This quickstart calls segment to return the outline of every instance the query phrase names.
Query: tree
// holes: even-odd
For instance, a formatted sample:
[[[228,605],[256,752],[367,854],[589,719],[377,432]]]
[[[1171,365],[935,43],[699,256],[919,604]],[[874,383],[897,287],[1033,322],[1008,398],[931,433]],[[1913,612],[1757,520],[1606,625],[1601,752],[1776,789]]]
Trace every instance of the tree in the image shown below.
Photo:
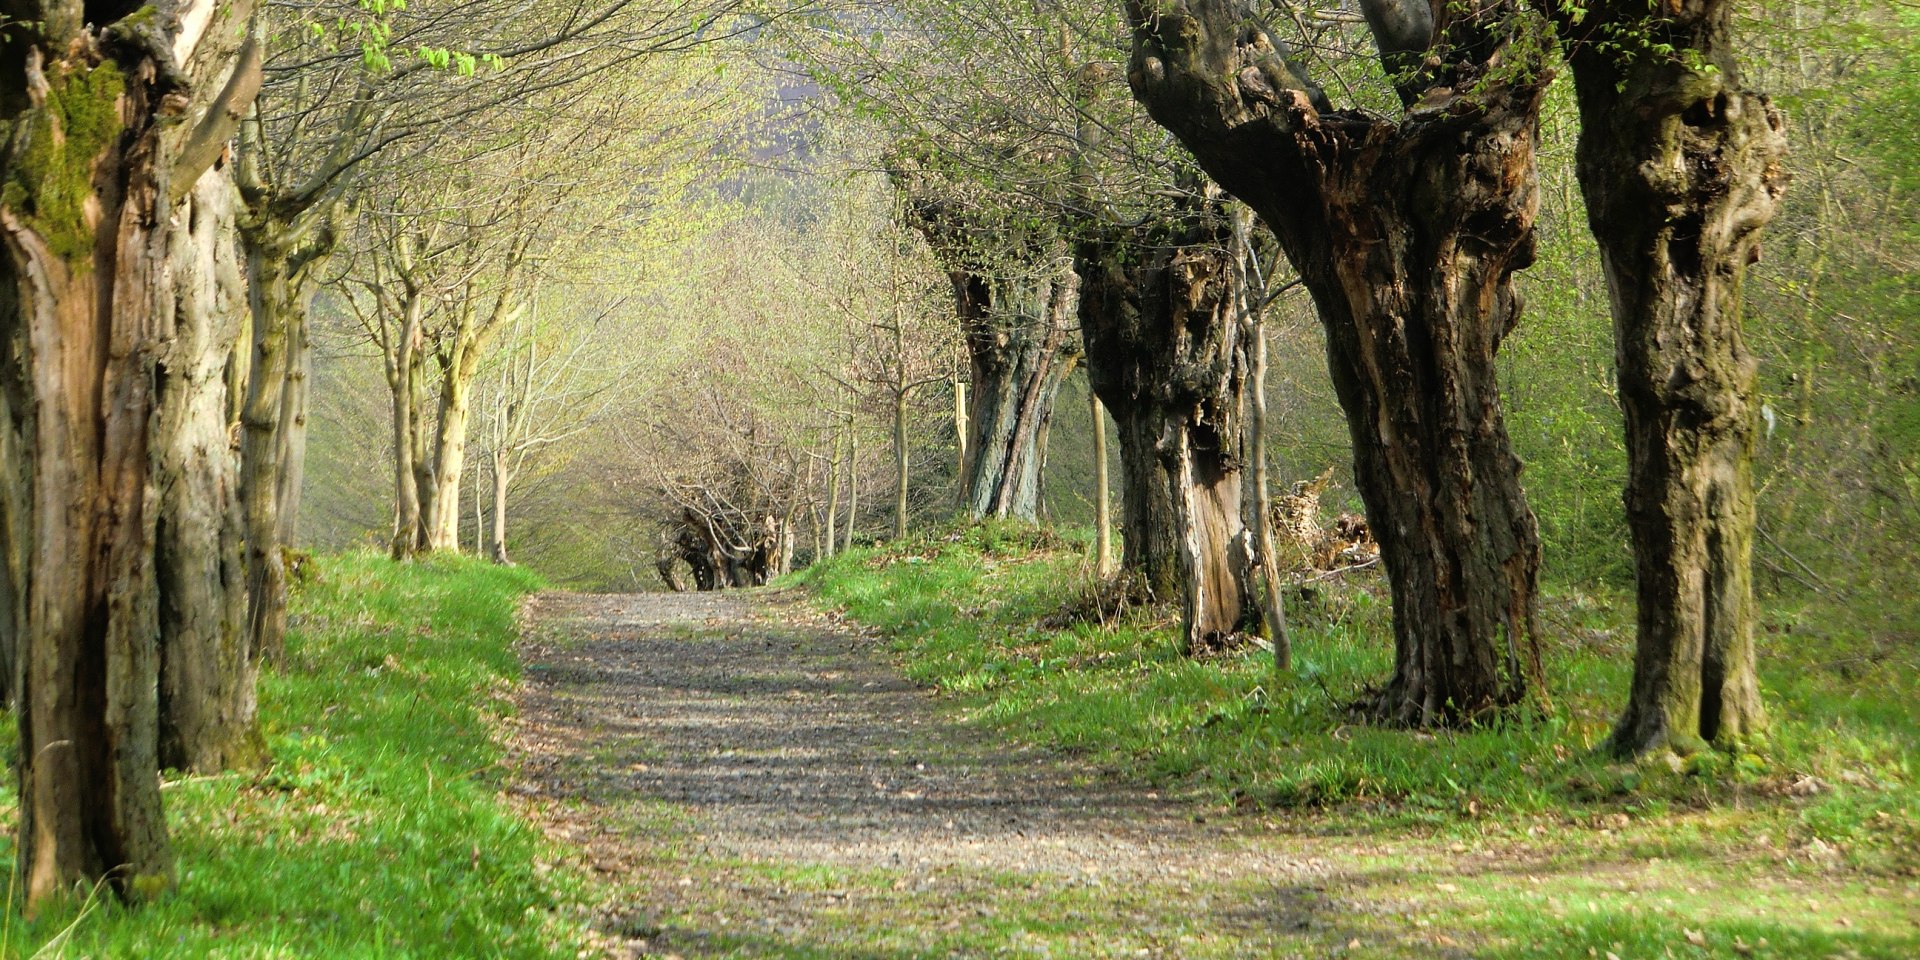
[[[0,538],[6,560],[4,629],[19,655],[20,823],[18,858],[29,910],[103,879],[130,900],[155,895],[170,885],[172,864],[157,780],[160,650],[232,599],[218,572],[185,569],[176,523],[217,544],[226,516],[215,502],[191,513],[154,493],[170,483],[203,484],[220,469],[219,457],[183,461],[178,453],[196,443],[224,445],[222,378],[211,374],[233,332],[215,291],[221,176],[209,173],[258,83],[258,60],[244,43],[248,4],[184,3],[166,19],[122,8],[118,16],[67,0],[50,0],[10,9],[0,111],[10,135],[0,154],[1,289],[0,422],[6,475]],[[198,606],[188,617],[161,610],[172,599]],[[178,224],[199,216],[203,230],[184,233]]]
[[[900,193],[907,218],[926,239],[946,270],[967,356],[966,403],[960,409],[960,504],[970,517],[1036,518],[1041,496],[1044,449],[1060,384],[1071,370],[1079,348],[1072,336],[1077,290],[1062,236],[1043,225],[1037,229],[993,203],[969,196],[968,184],[918,159],[898,155],[889,162],[889,176]]]
[[[1546,82],[1539,31],[1508,1],[1431,11],[1426,0],[1365,2],[1404,107],[1396,120],[1363,110],[1336,111],[1269,27],[1242,0],[1174,0],[1126,6],[1135,39],[1128,81],[1149,112],[1178,137],[1221,185],[1251,206],[1274,233],[1316,304],[1328,338],[1329,363],[1355,448],[1355,474],[1394,591],[1395,671],[1371,707],[1376,718],[1405,725],[1459,722],[1519,701],[1538,672],[1535,597],[1540,544],[1502,417],[1493,356],[1520,316],[1511,274],[1531,263],[1535,209],[1534,152],[1540,98]]]
[[[1627,756],[1663,749],[1688,754],[1706,743],[1731,748],[1759,733],[1765,722],[1754,667],[1751,557],[1754,537],[1753,455],[1760,415],[1755,359],[1745,343],[1740,316],[1742,280],[1786,187],[1784,120],[1767,98],[1743,87],[1732,32],[1733,4],[1719,0],[1685,0],[1650,11],[1647,3],[1550,3],[1573,71],[1581,116],[1577,171],[1612,298],[1620,402],[1625,414],[1629,474],[1625,500],[1635,555],[1637,622],[1634,679],[1627,707],[1611,738],[1612,751]]]

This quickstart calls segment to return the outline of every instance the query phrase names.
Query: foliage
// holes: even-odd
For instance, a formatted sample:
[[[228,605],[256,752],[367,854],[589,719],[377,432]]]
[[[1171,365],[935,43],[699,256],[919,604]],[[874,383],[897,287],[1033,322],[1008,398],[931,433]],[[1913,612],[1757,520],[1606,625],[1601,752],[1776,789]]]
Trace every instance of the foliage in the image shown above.
[[[275,761],[262,774],[171,778],[163,792],[181,870],[177,893],[135,910],[108,901],[26,922],[9,912],[0,957],[29,956],[44,945],[52,956],[129,957],[573,957],[584,943],[578,880],[551,865],[557,853],[501,799],[501,725],[519,666],[512,650],[517,600],[540,582],[524,571],[446,556],[404,566],[362,551],[319,558],[313,581],[294,596],[287,666],[262,678],[261,718]]]

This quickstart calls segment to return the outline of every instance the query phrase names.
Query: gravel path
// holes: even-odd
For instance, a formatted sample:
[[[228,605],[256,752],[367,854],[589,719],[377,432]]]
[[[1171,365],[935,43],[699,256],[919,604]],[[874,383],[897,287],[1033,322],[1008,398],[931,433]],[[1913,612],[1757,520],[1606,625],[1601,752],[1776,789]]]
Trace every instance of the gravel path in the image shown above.
[[[1003,746],[959,723],[935,697],[902,680],[883,645],[814,613],[799,595],[760,592],[723,594],[543,595],[530,603],[525,654],[529,667],[514,746],[521,777],[513,788],[552,834],[580,849],[591,866],[622,892],[598,920],[614,954],[636,957],[1229,957],[1321,955],[1346,945],[1342,914],[1382,909],[1328,897],[1329,862],[1256,817],[1204,817],[1193,807],[1113,784],[1063,758]]]

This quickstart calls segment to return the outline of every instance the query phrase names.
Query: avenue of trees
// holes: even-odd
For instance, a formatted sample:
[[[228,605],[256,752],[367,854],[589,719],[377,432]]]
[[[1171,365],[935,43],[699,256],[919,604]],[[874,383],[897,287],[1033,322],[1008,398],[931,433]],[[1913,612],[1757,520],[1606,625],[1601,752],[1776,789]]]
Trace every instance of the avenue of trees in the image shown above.
[[[1359,708],[1374,723],[1412,728],[1472,724],[1544,704],[1542,597],[1590,580],[1633,592],[1634,675],[1608,750],[1624,758],[1751,746],[1767,729],[1755,671],[1759,598],[1788,591],[1843,601],[1909,572],[1920,519],[1920,339],[1914,330],[1916,17],[1849,0],[1367,0],[1311,6],[1243,0],[939,0],[767,10],[731,0],[289,4],[184,0],[147,7],[27,0],[0,21],[0,559],[0,681],[19,718],[19,869],[29,910],[103,880],[130,902],[164,894],[174,872],[158,774],[254,769],[270,761],[256,721],[256,679],[285,655],[286,596],[301,549],[373,543],[396,558],[465,550],[594,588],[707,589],[760,585],[798,566],[959,516],[1095,526],[1098,575],[1131,597],[1177,609],[1185,654],[1259,641],[1288,667],[1287,596],[1271,493],[1332,468],[1377,542],[1392,615],[1393,667]]]

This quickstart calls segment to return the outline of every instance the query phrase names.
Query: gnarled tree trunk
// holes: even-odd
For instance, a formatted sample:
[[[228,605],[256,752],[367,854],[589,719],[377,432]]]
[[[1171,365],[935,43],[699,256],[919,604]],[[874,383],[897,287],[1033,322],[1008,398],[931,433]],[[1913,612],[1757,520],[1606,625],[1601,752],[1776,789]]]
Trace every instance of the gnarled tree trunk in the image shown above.
[[[1395,671],[1372,708],[1386,722],[1422,724],[1465,720],[1520,700],[1538,676],[1534,613],[1539,541],[1501,414],[1494,357],[1520,313],[1510,274],[1531,262],[1536,198],[1534,158],[1543,75],[1537,69],[1512,79],[1486,76],[1488,57],[1517,50],[1491,39],[1512,6],[1496,2],[1440,25],[1437,69],[1424,73],[1406,114],[1396,123],[1362,111],[1337,112],[1285,57],[1283,47],[1241,0],[1175,0],[1169,5],[1129,4],[1136,40],[1129,82],[1152,115],[1185,143],[1217,182],[1250,205],[1276,235],[1315,301],[1328,335],[1329,366],[1355,445],[1355,478],[1382,551],[1394,599]]]
[[[215,160],[235,118],[257,90],[258,58],[236,70],[246,5],[183,4],[150,36],[115,30],[113,10],[59,0],[10,7],[6,71],[0,71],[0,121],[9,133],[0,161],[0,429],[6,434],[0,553],[7,557],[7,631],[18,647],[20,814],[17,856],[28,911],[106,879],[124,898],[150,897],[168,888],[173,870],[158,782],[159,672],[164,588],[195,572],[162,567],[185,559],[168,550],[159,526],[181,522],[152,480],[203,418],[183,412],[223,408],[194,394],[221,379],[186,374],[223,361],[220,339],[175,330],[174,207]],[[192,349],[216,351],[211,358],[187,356]]]
[[[964,509],[975,519],[995,516],[1034,520],[1039,505],[1043,463],[1041,453],[1060,385],[1072,365],[1071,321],[1078,285],[1065,277],[1049,282],[992,279],[965,272],[952,272],[956,307],[962,322],[969,361],[966,454],[961,465],[961,498]]]
[[[169,257],[175,285],[171,309],[173,334],[159,358],[152,486],[158,491],[157,564],[161,636],[159,760],[163,766],[205,773],[252,766],[264,758],[265,746],[256,724],[257,659],[247,632],[245,523],[238,491],[238,456],[229,441],[226,366],[248,311],[235,235],[234,188],[228,170],[209,170],[177,210]]]
[[[1234,289],[1238,273],[1223,213],[1210,203],[1187,218],[1081,242],[1077,265],[1083,277],[1080,315],[1090,384],[1117,422],[1125,482],[1123,501],[1124,562],[1160,597],[1182,596],[1187,649],[1220,642],[1257,624],[1240,484],[1243,461],[1242,413],[1246,383],[1241,328]]]
[[[1736,746],[1765,725],[1754,668],[1750,558],[1755,514],[1751,464],[1759,409],[1755,359],[1742,340],[1740,315],[1741,283],[1786,185],[1784,123],[1766,97],[1743,90],[1730,34],[1733,4],[1716,0],[1688,0],[1649,20],[1646,4],[1590,3],[1579,27],[1562,18],[1583,121],[1576,167],[1610,290],[1629,463],[1626,508],[1635,552],[1638,611],[1634,680],[1628,704],[1610,743],[1621,756],[1665,748],[1686,754],[1706,744]],[[1652,44],[1671,44],[1671,56],[1631,55],[1580,41],[1616,26]]]

